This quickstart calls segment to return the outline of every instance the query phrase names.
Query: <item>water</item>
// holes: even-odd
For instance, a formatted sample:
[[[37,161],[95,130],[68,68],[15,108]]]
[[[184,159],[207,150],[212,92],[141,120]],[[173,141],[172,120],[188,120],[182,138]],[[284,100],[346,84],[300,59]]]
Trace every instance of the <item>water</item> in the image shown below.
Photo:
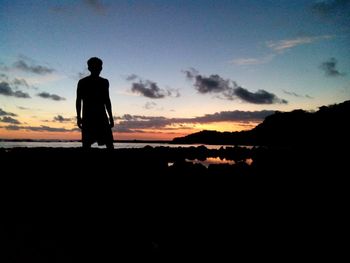
[[[36,147],[40,147],[61,148],[78,148],[82,146],[81,142],[75,141],[0,141],[0,148],[4,148],[27,147],[31,148]],[[141,143],[127,142],[115,142],[114,145],[115,149],[132,148],[142,148],[148,145],[152,147],[190,147],[192,146],[197,147],[202,145],[209,149],[219,149],[224,145],[214,145],[192,144],[180,144],[158,143],[147,143],[139,142]],[[98,146],[96,143],[92,145],[92,148],[105,148],[105,146]],[[228,145],[226,147],[234,147]]]
[[[54,148],[79,148],[82,146],[81,142],[75,141],[0,141],[0,148],[10,148],[25,147],[30,148],[41,147]],[[180,144],[158,143],[149,143],[137,142],[139,143],[131,142],[115,142],[114,145],[115,149],[121,149],[144,148],[145,146],[158,147],[193,147],[204,146],[208,149],[219,149],[222,147],[233,147],[233,145],[216,145],[194,144]],[[194,163],[199,163],[207,167],[211,164],[228,164],[232,165],[236,162],[232,160],[226,160],[225,158],[213,157],[209,157],[204,160],[190,160],[186,159],[186,161]],[[99,148],[103,149],[106,146],[98,146],[96,143],[92,145],[92,148]],[[250,165],[251,164],[250,159],[246,159],[246,163]],[[173,165],[173,163],[168,163],[169,166]],[[243,146],[249,148],[253,148],[250,146]]]

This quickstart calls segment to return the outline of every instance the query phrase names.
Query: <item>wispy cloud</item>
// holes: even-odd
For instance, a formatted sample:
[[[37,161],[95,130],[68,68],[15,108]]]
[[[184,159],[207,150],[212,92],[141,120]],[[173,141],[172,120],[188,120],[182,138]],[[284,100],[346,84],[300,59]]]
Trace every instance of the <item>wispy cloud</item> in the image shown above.
[[[17,130],[23,130],[39,132],[70,132],[78,130],[76,128],[72,129],[61,128],[51,127],[43,125],[39,126],[27,126],[11,125],[7,125],[9,126],[4,126],[1,128],[5,128],[5,129],[14,131]]]
[[[268,41],[266,44],[269,48],[278,53],[281,53],[287,51],[287,50],[301,45],[310,44],[321,40],[334,38],[334,36],[330,35],[323,35],[321,36],[309,36],[299,37],[291,39],[287,39],[276,41]]]
[[[302,45],[311,44],[322,40],[331,39],[335,37],[334,35],[322,35],[320,36],[306,36],[280,40],[276,41],[266,41],[265,46],[270,50],[269,52],[270,54],[260,57],[237,58],[230,61],[231,64],[239,65],[241,66],[256,65],[268,63],[274,59],[275,57],[284,53],[289,50]]]
[[[303,95],[290,91],[283,90],[284,93],[291,96],[301,98],[305,97],[303,98],[313,99],[313,97],[309,95],[305,94],[307,95]]]
[[[256,58],[240,58],[231,60],[230,63],[238,65],[243,65],[241,66],[250,65],[255,65],[264,64],[269,62],[273,59],[275,55],[274,54],[270,54],[262,57]]]
[[[17,60],[13,65],[14,68],[21,70],[25,72],[38,74],[40,75],[47,74],[51,73],[55,71],[53,68],[48,68],[50,67],[34,64],[28,64],[28,62],[23,60]]]
[[[324,71],[325,75],[329,77],[335,77],[344,76],[347,74],[343,72],[341,72],[337,69],[337,65],[338,61],[334,58],[333,57],[328,60],[324,62],[321,63],[320,68],[320,69]]]
[[[144,107],[146,109],[151,109],[155,108],[157,104],[153,102],[147,102]]]
[[[42,98],[49,99],[56,101],[61,101],[66,99],[60,96],[55,94],[51,94],[47,92],[42,92],[40,93],[39,93],[36,95]]]
[[[240,86],[234,81],[228,79],[224,79],[220,76],[216,74],[211,75],[208,77],[202,75],[198,73],[198,71],[194,69],[189,69],[191,70],[184,71],[188,79],[194,81],[193,85],[196,90],[201,94],[217,94],[221,95],[225,99],[232,100],[239,99],[245,102],[256,104],[270,104],[279,103],[286,104],[288,101],[278,98],[276,95],[261,89],[256,92],[252,92]]]

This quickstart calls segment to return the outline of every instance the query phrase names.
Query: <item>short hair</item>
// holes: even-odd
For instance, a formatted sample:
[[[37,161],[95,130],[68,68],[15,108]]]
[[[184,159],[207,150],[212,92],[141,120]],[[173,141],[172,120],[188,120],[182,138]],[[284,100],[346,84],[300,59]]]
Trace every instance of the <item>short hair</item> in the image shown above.
[[[87,62],[88,67],[94,67],[99,66],[97,67],[102,67],[103,62],[100,58],[96,57],[91,57]]]

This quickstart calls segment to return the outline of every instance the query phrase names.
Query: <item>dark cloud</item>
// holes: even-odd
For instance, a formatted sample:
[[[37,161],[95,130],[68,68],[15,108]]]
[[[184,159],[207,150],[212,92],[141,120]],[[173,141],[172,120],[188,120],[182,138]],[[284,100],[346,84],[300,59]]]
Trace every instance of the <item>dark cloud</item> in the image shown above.
[[[230,82],[231,81],[222,79],[219,75],[210,75],[210,77],[202,77],[201,75],[197,75],[195,79],[194,87],[195,86],[197,90],[197,91],[204,94],[207,93],[218,93],[226,91],[230,89]]]
[[[159,98],[163,98],[167,95],[166,94],[163,89],[162,91],[155,82],[153,82],[146,80],[148,81],[141,81],[137,83],[132,83],[132,86],[131,91],[135,93],[138,93],[146,97],[155,99]]]
[[[0,118],[0,122],[15,124],[19,124],[21,123],[17,120],[13,118],[8,116],[5,116]]]
[[[139,79],[139,78],[136,74],[132,74],[126,77],[127,82],[128,81],[133,81]]]
[[[138,75],[132,74],[126,77],[127,82],[128,81],[133,81],[131,89],[132,92],[135,93],[142,95],[142,96],[154,99],[158,99],[168,97],[179,97],[180,95],[179,91],[174,89],[160,89],[156,82],[149,80],[145,80],[141,79]]]
[[[15,125],[7,125],[9,126],[4,126],[1,128],[5,128],[7,130],[15,131],[16,130],[20,130],[21,128],[21,126]]]
[[[14,91],[10,86],[11,85],[7,82],[4,81],[0,83],[0,95],[9,96],[11,96],[19,98],[30,98],[30,96],[29,94],[19,90]]]
[[[264,90],[258,90],[258,91],[254,93],[249,91],[248,90],[241,87],[237,87],[234,91],[235,95],[242,100],[248,102],[256,104],[268,104],[279,103],[286,104],[288,103],[285,99],[280,99],[275,95]]]
[[[321,1],[313,4],[312,6],[312,10],[317,13],[324,16],[330,16],[336,14],[334,13],[343,12],[349,11],[350,7],[350,0],[328,0],[326,1]]]
[[[106,7],[101,1],[97,0],[83,0],[84,3],[89,7],[98,13],[102,14],[106,11]]]
[[[192,68],[191,70],[185,71],[184,72],[186,76],[189,80],[194,80],[194,86],[198,92],[203,94],[210,93],[218,93],[231,89],[229,80],[225,80],[218,75],[210,75],[209,77],[205,77],[199,74],[196,70]]]
[[[197,117],[192,119],[193,122],[203,123],[218,122],[228,122],[232,121],[239,122],[261,121],[266,117],[274,113],[276,111],[261,110],[263,111],[241,111],[238,110],[234,111],[224,111],[212,114],[207,114],[201,117]]]
[[[171,124],[171,119],[168,119],[164,117],[151,117],[132,115],[125,115],[121,118],[125,118],[125,120],[120,121],[118,125],[120,128],[127,129],[146,129],[163,128],[166,126]]]
[[[8,130],[25,130],[29,131],[46,132],[70,132],[75,130],[77,129],[72,129],[58,128],[41,125],[42,126],[25,126],[11,125],[10,125],[2,127]]]
[[[54,121],[57,122],[62,122],[60,123],[65,122],[69,122],[73,120],[70,118],[64,118],[63,116],[59,115],[58,115],[54,117]]]
[[[200,75],[195,69],[191,69],[183,72],[186,74],[187,79],[194,81],[194,86],[197,91],[202,94],[213,93],[219,94],[224,98],[230,100],[239,99],[246,102],[257,104],[266,104],[283,103],[287,103],[287,101],[279,98],[275,95],[266,91],[261,89],[254,93],[247,90],[238,85],[235,81],[232,81],[228,79],[224,79],[217,74],[211,75],[207,77]]]
[[[114,130],[121,132],[130,132],[139,131],[145,129],[176,129],[170,126],[179,126],[188,124],[199,123],[201,124],[217,122],[237,122],[244,123],[257,122],[261,121],[266,117],[274,113],[276,111],[270,111],[265,110],[261,111],[225,111],[212,114],[207,114],[203,116],[191,118],[167,118],[160,116],[156,117],[152,116],[148,116],[134,115],[126,114],[120,117],[114,118],[121,121],[116,125]],[[182,129],[186,128],[186,126],[183,126]]]
[[[30,65],[24,60],[20,59],[13,64],[14,67],[23,71],[33,73],[42,75],[44,74],[48,74],[54,72],[54,69],[46,67],[47,66],[36,65],[32,64]]]
[[[51,94],[46,92],[40,92],[42,93],[38,93],[37,96],[47,99],[51,99],[57,101],[65,100],[66,99],[55,94]]]
[[[76,2],[72,1],[65,3],[60,3],[63,1],[56,1],[55,6],[48,8],[53,12],[58,14],[62,14],[75,15],[82,11],[81,5],[88,8],[94,12],[94,13],[99,15],[103,15],[106,13],[107,9],[108,6],[101,1],[99,0],[81,0],[80,2],[74,1]]]
[[[311,6],[312,13],[316,15],[320,20],[321,23],[329,23],[336,24],[337,28],[340,29],[341,34],[349,34],[350,14],[350,0],[322,0],[324,1],[319,1],[315,3]]]
[[[321,63],[320,68],[320,69],[324,71],[325,75],[331,77],[337,77],[347,75],[344,73],[339,72],[336,68],[337,66],[337,60],[334,58],[330,58],[329,60]]]
[[[1,107],[0,109],[0,116],[10,116],[14,117],[18,115],[16,114],[9,112],[4,111]]]

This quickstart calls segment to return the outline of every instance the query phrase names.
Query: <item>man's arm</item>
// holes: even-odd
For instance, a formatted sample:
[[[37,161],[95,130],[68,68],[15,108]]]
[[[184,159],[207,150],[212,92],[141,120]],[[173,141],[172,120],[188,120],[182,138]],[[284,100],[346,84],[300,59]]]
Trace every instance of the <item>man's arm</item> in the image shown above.
[[[109,83],[107,79],[106,99],[105,104],[106,110],[108,114],[109,119],[110,127],[114,127],[114,121],[112,112],[112,108],[110,99],[109,94]]]
[[[78,82],[77,92],[76,97],[76,108],[77,120],[77,124],[80,129],[82,128],[82,124],[81,111],[81,98],[82,100],[81,96],[80,87],[80,82]]]

